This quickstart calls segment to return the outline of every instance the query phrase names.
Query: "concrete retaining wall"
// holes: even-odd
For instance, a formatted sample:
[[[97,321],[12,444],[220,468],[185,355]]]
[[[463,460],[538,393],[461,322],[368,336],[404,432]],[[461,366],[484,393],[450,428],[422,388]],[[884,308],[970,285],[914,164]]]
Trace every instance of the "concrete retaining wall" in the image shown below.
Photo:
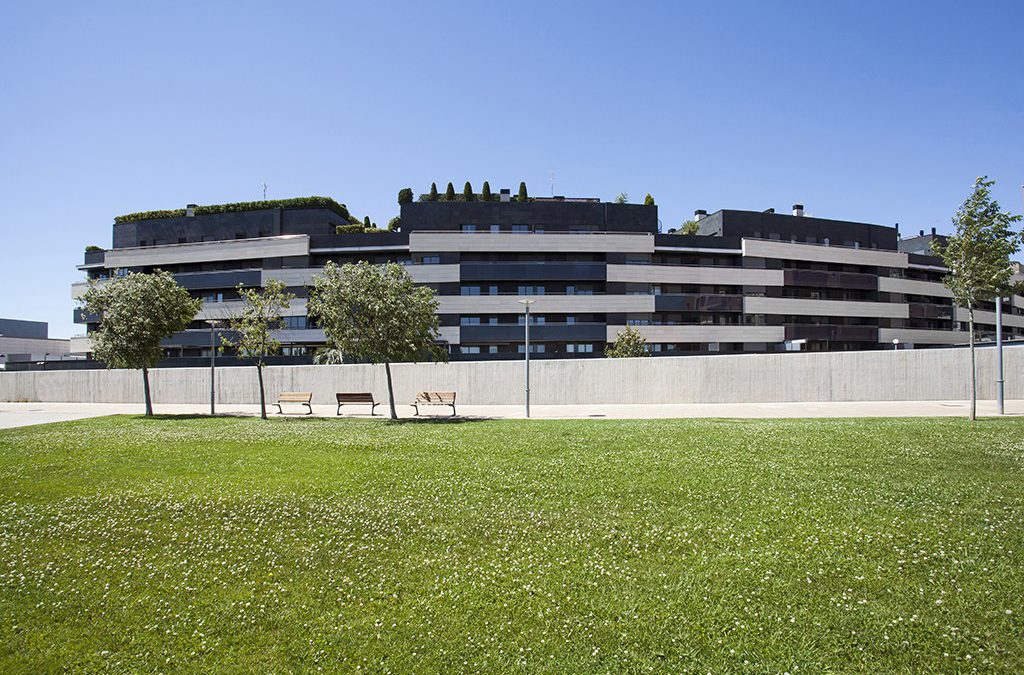
[[[547,360],[531,362],[531,402],[538,404],[711,403],[811,401],[955,400],[969,398],[969,350],[955,349],[671,357],[620,359]],[[392,368],[397,403],[409,403],[418,390],[455,390],[461,403],[483,405],[517,404],[523,402],[523,362],[499,362],[438,364],[394,364]],[[142,378],[138,371],[99,370],[87,371],[0,372],[0,401],[103,402],[142,402]],[[273,366],[265,369],[268,397],[283,391],[314,391],[314,404],[331,404],[337,391],[368,391],[386,401],[386,383],[383,365],[346,365],[342,366]],[[150,371],[155,403],[204,403],[209,401],[209,369],[177,368]],[[224,403],[258,403],[258,386],[254,367],[217,368],[217,399]],[[1006,398],[1024,398],[1024,348],[1005,349]],[[994,398],[995,349],[978,349],[979,398]]]

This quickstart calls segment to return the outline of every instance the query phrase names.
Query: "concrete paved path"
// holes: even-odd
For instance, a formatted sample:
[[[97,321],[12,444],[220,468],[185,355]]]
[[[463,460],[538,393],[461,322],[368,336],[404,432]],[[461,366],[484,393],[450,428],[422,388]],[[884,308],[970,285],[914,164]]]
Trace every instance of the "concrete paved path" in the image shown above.
[[[796,418],[966,416],[968,405],[967,401],[905,401],[901,402],[738,403],[730,404],[672,404],[531,406],[531,417],[539,419],[584,419],[707,418]],[[142,404],[30,403],[0,403],[0,429],[117,414],[142,414]],[[523,418],[523,406],[465,406],[458,406],[460,417]],[[204,405],[162,404],[156,403],[153,411],[158,414],[207,414],[210,408]],[[219,414],[258,415],[258,405],[226,405],[216,407]],[[1024,416],[1024,400],[1006,401],[1007,415]],[[995,401],[978,401],[978,415],[991,416],[996,414]],[[335,417],[335,406],[314,405],[314,415],[324,417]],[[412,417],[413,409],[408,406],[398,406],[399,417]],[[346,417],[369,418],[355,405],[352,412],[345,412]],[[446,409],[439,407],[428,415],[443,417]],[[296,417],[304,407],[290,406]],[[379,420],[386,411],[386,407],[377,407]]]

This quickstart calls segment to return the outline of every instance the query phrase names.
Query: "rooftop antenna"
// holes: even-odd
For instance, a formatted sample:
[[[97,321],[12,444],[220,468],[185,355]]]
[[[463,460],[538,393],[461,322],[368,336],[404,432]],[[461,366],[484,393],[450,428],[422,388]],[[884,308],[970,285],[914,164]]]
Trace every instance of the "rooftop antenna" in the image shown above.
[[[551,196],[554,197],[555,191],[555,171],[551,171],[549,174],[551,190]]]
[[[263,200],[266,201],[266,196],[268,184],[265,181],[261,184],[263,196]]]

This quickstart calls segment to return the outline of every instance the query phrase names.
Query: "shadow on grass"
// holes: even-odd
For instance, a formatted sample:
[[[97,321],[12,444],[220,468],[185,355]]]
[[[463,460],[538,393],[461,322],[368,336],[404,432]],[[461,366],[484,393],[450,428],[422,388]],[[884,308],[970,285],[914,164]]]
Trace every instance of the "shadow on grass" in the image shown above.
[[[330,417],[303,415],[284,415],[274,414],[267,417],[267,422],[304,423],[330,423],[340,421],[360,420],[365,421],[377,421],[388,424],[458,424],[470,422],[488,421],[495,418],[477,416],[431,417],[427,416],[419,417],[390,419],[386,416],[355,415]],[[227,413],[220,413],[215,415],[191,413],[177,414],[171,414],[163,413],[150,416],[139,414],[128,416],[141,420],[167,421],[204,420],[251,420],[262,421],[258,414]]]

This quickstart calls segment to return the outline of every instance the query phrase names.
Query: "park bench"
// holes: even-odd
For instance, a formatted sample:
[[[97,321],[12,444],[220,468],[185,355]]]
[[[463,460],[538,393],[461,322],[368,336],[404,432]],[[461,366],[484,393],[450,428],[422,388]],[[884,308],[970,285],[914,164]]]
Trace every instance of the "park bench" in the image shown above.
[[[283,414],[282,404],[287,403],[292,403],[304,405],[308,408],[307,414],[312,414],[311,400],[313,395],[312,392],[282,392],[273,404],[277,406],[279,414]]]
[[[424,405],[443,405],[452,407],[452,416],[456,415],[455,401],[456,399],[456,392],[419,392],[416,396],[413,406],[416,410],[415,415],[420,415],[419,406]]]
[[[371,406],[371,416],[375,414],[375,406],[381,405],[374,400],[372,393],[336,393],[337,405],[337,415],[340,415],[342,406],[348,404],[366,404]]]

